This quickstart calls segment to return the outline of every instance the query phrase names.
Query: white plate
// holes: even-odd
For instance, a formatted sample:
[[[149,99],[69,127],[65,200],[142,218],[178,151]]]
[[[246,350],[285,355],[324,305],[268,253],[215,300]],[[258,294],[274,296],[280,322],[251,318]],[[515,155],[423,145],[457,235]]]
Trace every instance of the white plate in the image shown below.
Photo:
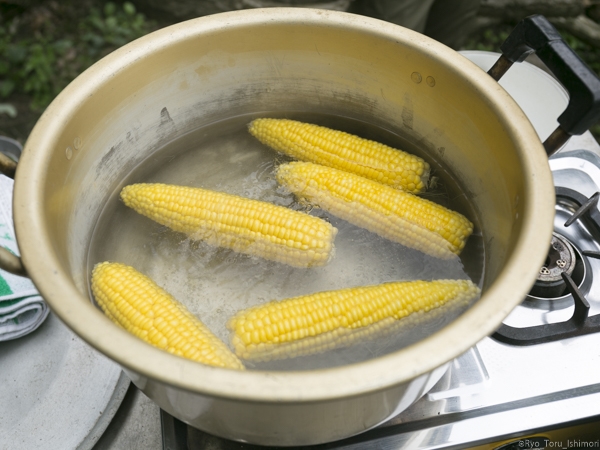
[[[74,334],[52,313],[36,331],[25,337],[0,343],[0,450],[59,449],[91,449],[102,434],[115,414],[126,392],[130,382],[119,366],[96,351]]]

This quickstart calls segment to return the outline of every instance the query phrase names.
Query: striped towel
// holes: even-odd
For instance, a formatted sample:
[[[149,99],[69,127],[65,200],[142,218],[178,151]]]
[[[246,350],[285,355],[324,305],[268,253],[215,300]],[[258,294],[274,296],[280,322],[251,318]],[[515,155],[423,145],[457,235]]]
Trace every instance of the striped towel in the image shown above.
[[[49,309],[30,280],[26,278],[17,276],[0,270],[0,341],[11,340],[26,335],[39,327],[49,314]],[[0,245],[19,256],[14,230],[12,215],[12,200],[13,180],[0,175]]]

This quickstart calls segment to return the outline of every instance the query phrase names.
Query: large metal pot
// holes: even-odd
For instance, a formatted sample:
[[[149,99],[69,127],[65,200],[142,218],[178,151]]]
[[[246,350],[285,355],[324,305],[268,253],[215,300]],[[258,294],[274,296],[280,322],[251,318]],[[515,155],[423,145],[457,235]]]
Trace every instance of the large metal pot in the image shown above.
[[[372,428],[410,405],[439,380],[448,362],[494,331],[506,315],[526,296],[546,255],[553,226],[554,191],[546,154],[531,124],[510,96],[486,73],[454,51],[419,34],[388,23],[344,13],[304,9],[273,8],[225,13],[185,22],[148,35],[110,54],[71,83],[46,110],[28,139],[15,178],[14,215],[23,264],[52,310],[85,341],[120,364],[139,388],[166,411],[192,425],[219,436],[266,445],[313,444],[340,439]],[[443,329],[403,350],[361,363],[336,368],[301,372],[240,372],[204,366],[151,347],[116,326],[93,305],[88,295],[86,257],[93,228],[110,193],[133,167],[167,142],[196,127],[239,114],[259,111],[312,111],[355,118],[396,132],[418,143],[459,177],[480,217],[485,246],[483,295],[469,310]]]

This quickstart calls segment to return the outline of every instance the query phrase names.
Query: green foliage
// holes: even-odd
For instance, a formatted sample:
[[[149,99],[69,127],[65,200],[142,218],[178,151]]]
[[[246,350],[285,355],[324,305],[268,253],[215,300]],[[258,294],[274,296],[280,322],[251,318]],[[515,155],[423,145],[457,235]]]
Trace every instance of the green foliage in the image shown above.
[[[487,28],[476,35],[471,37],[465,45],[465,49],[495,52],[500,52],[500,46],[506,39],[510,33],[512,27],[508,26]]]
[[[86,44],[90,57],[94,58],[102,55],[107,48],[117,48],[129,42],[146,34],[150,31],[150,26],[144,15],[136,12],[135,6],[129,2],[125,2],[120,8],[114,3],[110,2],[105,4],[102,12],[97,8],[92,8],[90,13],[82,22],[79,30],[82,41]]]
[[[568,33],[563,31],[561,34],[563,38],[566,42],[596,74],[600,74],[600,51],[595,47]]]
[[[93,7],[88,10],[83,18],[71,21],[64,17],[66,24],[77,22],[77,27],[57,26],[52,23],[52,13],[42,9],[43,16],[37,20],[37,27],[33,27],[18,15],[6,23],[0,22],[0,99],[5,98],[14,93],[27,94],[31,99],[31,108],[39,110],[45,108],[56,95],[74,78],[97,60],[119,47],[152,31],[154,24],[137,11],[134,5],[128,1],[120,5],[110,2],[103,5],[103,8]]]

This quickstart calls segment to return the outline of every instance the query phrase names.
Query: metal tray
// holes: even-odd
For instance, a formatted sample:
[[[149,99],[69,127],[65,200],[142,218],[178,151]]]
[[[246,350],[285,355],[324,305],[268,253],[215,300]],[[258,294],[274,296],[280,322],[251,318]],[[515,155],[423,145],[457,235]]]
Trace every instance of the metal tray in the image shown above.
[[[73,333],[52,313],[36,331],[22,338],[0,343],[0,450],[12,450],[40,448],[49,449],[91,449],[100,437],[112,419],[122,401],[130,382],[119,366],[93,349]]]

